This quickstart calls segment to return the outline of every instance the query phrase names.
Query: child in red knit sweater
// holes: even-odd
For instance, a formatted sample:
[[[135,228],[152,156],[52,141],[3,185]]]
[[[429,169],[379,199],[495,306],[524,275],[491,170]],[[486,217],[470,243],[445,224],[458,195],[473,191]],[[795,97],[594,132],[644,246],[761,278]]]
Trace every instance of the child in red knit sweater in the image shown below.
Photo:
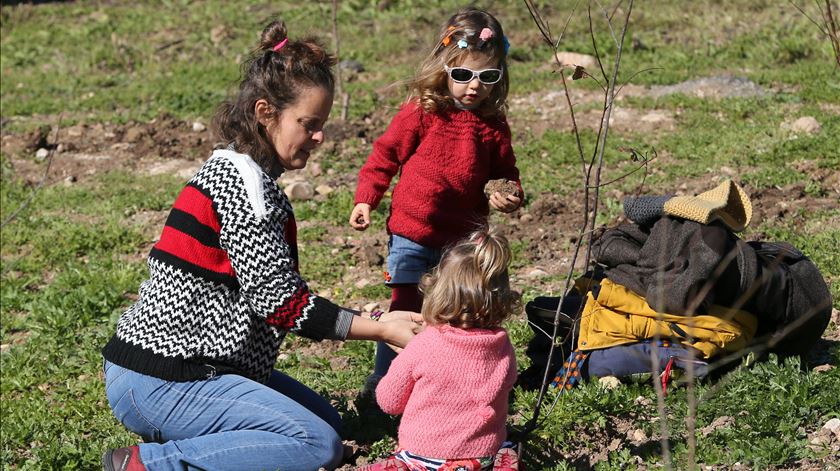
[[[368,471],[456,469],[465,471],[518,469],[516,455],[511,448],[500,448],[505,438],[505,425],[508,409],[508,396],[516,379],[516,363],[514,349],[501,323],[519,307],[519,294],[511,290],[508,275],[511,253],[507,240],[496,232],[479,231],[446,250],[438,267],[420,281],[424,299],[422,313],[426,326],[395,359],[376,389],[376,399],[384,412],[403,415],[399,428],[397,451],[387,460],[361,469]]]
[[[524,198],[511,142],[511,133],[505,118],[508,77],[506,59],[508,43],[498,20],[485,11],[469,8],[456,13],[443,26],[432,50],[423,62],[416,77],[410,83],[411,98],[401,107],[384,134],[374,143],[373,150],[360,172],[350,224],[357,230],[367,230],[371,221],[371,211],[377,207],[395,175],[401,175],[394,189],[387,225],[389,235],[386,282],[392,289],[391,310],[421,311],[422,298],[416,287],[421,277],[439,263],[442,249],[486,224],[490,206],[501,212],[511,212],[520,207]],[[382,342],[377,345],[375,368],[365,384],[365,393],[371,393],[396,354]],[[505,179],[515,183],[517,191],[513,194],[494,193],[485,197],[484,189],[489,180]]]

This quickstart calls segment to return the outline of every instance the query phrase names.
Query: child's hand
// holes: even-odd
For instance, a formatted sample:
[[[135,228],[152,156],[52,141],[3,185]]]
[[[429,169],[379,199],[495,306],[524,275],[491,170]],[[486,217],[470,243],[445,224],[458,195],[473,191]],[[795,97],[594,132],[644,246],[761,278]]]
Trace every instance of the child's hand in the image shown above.
[[[370,223],[370,214],[371,206],[366,203],[357,203],[352,211],[349,222],[352,227],[357,230],[363,231],[369,227]]]
[[[503,196],[500,192],[494,192],[489,199],[490,205],[495,209],[501,212],[509,213],[519,208],[522,202],[522,198],[512,195]]]

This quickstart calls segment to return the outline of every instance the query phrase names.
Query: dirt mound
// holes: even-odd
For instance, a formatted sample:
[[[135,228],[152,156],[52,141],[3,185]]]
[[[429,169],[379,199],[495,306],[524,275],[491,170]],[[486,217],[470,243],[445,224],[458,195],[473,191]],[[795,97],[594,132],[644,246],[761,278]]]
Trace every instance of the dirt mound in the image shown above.
[[[94,174],[119,169],[144,173],[171,173],[187,178],[197,167],[198,163],[206,159],[214,147],[209,130],[202,124],[183,121],[166,114],[145,123],[132,122],[125,124],[100,123],[92,124],[83,123],[65,127],[47,126],[28,133],[14,134],[4,134],[2,138],[2,151],[8,158],[16,177],[31,183],[37,182],[43,177],[46,162],[51,161],[47,184],[60,181],[73,182]]]

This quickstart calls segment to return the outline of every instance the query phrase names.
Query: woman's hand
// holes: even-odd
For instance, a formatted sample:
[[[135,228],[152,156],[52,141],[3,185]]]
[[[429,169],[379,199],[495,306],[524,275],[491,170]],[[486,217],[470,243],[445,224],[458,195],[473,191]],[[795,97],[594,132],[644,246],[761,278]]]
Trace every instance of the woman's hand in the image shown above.
[[[384,330],[383,333],[383,341],[390,345],[394,350],[398,352],[409,343],[412,338],[424,328],[421,324],[411,321],[395,319],[396,320],[386,320],[380,321]]]
[[[386,338],[384,341],[393,349],[398,352],[410,341],[413,336],[422,331],[424,327],[422,315],[416,312],[408,311],[392,311],[382,315],[379,320],[386,328]]]
[[[494,192],[489,199],[490,205],[497,210],[504,213],[509,213],[519,208],[522,202],[522,198],[512,195],[503,196],[500,192]]]
[[[381,315],[378,320],[372,320],[369,314],[365,313],[354,317],[347,336],[347,340],[376,340],[385,342],[395,347],[403,347],[418,333],[423,330],[422,317],[419,313],[407,311],[393,311]]]
[[[424,322],[421,314],[413,311],[405,311],[397,310],[385,313],[380,317],[381,321],[402,320],[411,321],[418,324],[422,324]]]
[[[370,216],[371,206],[366,203],[357,203],[354,207],[351,213],[349,224],[355,229],[359,231],[363,231],[369,227],[371,221]]]

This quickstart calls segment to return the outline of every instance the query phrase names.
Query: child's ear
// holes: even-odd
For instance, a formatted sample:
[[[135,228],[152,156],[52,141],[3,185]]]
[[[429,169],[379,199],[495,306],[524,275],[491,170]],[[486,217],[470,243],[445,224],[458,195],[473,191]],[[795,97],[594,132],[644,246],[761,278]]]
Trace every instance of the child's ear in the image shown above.
[[[274,117],[274,108],[266,99],[260,99],[256,101],[254,106],[255,116],[258,122],[264,126],[267,126],[272,118]]]

